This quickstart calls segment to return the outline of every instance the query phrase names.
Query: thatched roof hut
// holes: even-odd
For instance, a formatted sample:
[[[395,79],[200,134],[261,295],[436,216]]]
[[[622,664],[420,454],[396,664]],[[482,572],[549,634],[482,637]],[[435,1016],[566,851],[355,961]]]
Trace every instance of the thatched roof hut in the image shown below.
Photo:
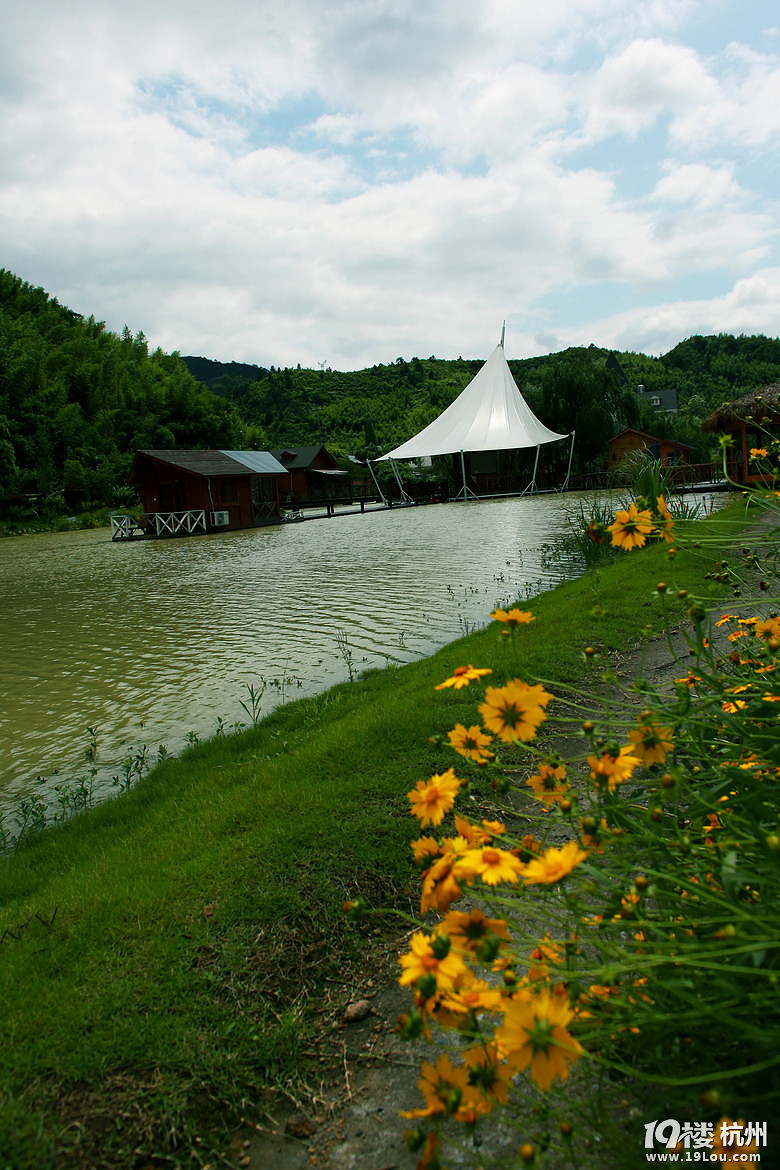
[[[706,433],[721,433],[741,428],[744,424],[773,423],[780,421],[780,382],[775,382],[764,388],[752,391],[732,402],[723,404],[702,421],[702,430]]]
[[[769,440],[780,438],[780,382],[775,382],[764,388],[753,391],[730,403],[725,403],[702,421],[702,430],[708,433],[726,433],[731,435],[731,444],[726,450],[726,470],[730,479],[741,484],[757,484],[766,482],[766,467],[755,461],[755,452],[766,448]]]

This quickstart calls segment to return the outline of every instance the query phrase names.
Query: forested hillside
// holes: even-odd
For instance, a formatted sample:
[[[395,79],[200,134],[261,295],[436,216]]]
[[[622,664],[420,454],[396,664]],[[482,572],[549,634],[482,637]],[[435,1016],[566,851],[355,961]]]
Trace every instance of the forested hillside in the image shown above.
[[[6,270],[0,269],[0,503],[35,494],[52,510],[121,505],[133,501],[126,480],[134,451],[144,447],[270,448],[324,442],[337,458],[376,456],[407,439],[434,419],[463,389],[489,354],[453,360],[414,357],[351,372],[270,367],[151,352],[142,333],[115,335],[93,317],[84,318]],[[722,402],[780,379],[780,339],[723,335],[689,338],[660,359],[636,353],[616,353],[592,346],[508,363],[532,411],[549,427],[564,434],[575,428],[578,469],[600,467],[608,438],[629,424],[665,438],[669,434],[694,447],[693,460],[709,459],[712,441],[701,436],[701,419]],[[675,389],[680,411],[671,419],[647,411],[634,392],[641,383],[648,390]]]
[[[630,352],[615,353],[595,347],[574,348],[542,357],[509,361],[510,368],[529,406],[546,425],[563,434],[576,429],[578,464],[594,466],[602,459],[607,440],[624,426],[635,426],[661,437],[672,436],[692,446],[694,460],[707,460],[713,443],[702,435],[701,420],[722,402],[780,378],[780,339],[723,335],[689,338],[660,359]],[[348,454],[371,457],[391,449],[432,421],[463,390],[487,356],[472,360],[398,359],[393,363],[353,372],[294,368],[259,370],[253,378],[245,379],[235,364],[207,363],[208,385],[237,405],[244,420],[262,428],[271,447],[324,441],[336,456]],[[656,414],[641,404],[635,392],[641,384],[648,391],[677,390],[679,411],[673,419]],[[204,359],[184,357],[184,361],[194,373]]]
[[[132,335],[127,328],[120,338],[92,317],[86,319],[5,270],[0,270],[0,500],[22,494],[40,495],[74,510],[93,504],[116,505],[128,497],[126,479],[135,449],[142,447],[207,446],[244,447],[263,445],[264,438],[243,424],[234,405],[204,388],[189,372],[177,354],[167,355],[158,349],[150,353],[143,334]]]

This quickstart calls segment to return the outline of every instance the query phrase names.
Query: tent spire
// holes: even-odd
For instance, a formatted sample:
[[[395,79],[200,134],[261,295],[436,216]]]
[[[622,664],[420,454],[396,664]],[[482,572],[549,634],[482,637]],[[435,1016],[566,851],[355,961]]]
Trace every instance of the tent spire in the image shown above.
[[[502,325],[502,331],[501,336],[500,345],[502,349],[504,348],[505,336],[505,320]]]

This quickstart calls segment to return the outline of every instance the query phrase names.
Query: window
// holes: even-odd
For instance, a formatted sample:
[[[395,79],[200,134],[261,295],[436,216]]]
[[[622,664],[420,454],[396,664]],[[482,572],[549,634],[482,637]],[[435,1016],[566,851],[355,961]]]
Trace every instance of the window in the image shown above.
[[[220,482],[220,498],[223,505],[237,502],[237,488],[235,480],[229,479],[225,479]]]

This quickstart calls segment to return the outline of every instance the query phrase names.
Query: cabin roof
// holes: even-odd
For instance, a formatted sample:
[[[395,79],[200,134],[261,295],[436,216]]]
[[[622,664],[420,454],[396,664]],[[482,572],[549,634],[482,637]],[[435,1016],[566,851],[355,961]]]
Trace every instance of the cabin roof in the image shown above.
[[[248,473],[267,475],[278,475],[286,473],[286,468],[282,465],[268,451],[229,451],[208,449],[200,450],[158,449],[146,449],[137,451],[130,477],[136,475],[138,460],[142,457],[205,478],[214,477],[244,476]]]
[[[336,468],[336,462],[323,445],[313,445],[300,447],[293,446],[274,449],[271,452],[272,456],[284,465],[283,470],[299,470],[308,469],[321,452],[333,467]]]
[[[767,419],[776,420],[780,412],[780,382],[775,382],[761,389],[754,390],[731,402],[725,402],[702,421],[702,429],[705,433],[724,432],[748,422],[759,423]]]
[[[607,442],[607,447],[613,444],[619,439],[629,434],[633,434],[647,440],[651,443],[669,443],[675,445],[679,448],[684,448],[688,450],[692,450],[691,446],[679,440],[672,438],[660,438],[634,428],[625,428],[618,434],[614,436]]]

